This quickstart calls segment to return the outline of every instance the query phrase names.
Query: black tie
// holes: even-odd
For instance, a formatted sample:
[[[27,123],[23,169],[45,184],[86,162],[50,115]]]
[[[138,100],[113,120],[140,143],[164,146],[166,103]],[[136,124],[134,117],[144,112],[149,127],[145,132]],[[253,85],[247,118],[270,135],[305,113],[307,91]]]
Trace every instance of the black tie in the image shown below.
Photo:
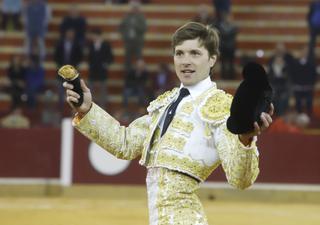
[[[161,136],[165,133],[175,114],[176,109],[178,105],[182,99],[190,94],[187,88],[181,88],[180,91],[179,95],[177,99],[169,108],[167,112],[167,114],[164,123],[162,131]]]

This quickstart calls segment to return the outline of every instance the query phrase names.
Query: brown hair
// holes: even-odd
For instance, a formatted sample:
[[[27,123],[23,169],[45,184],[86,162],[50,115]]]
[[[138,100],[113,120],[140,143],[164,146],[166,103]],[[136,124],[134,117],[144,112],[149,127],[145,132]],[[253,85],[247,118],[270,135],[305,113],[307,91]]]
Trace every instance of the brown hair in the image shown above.
[[[219,51],[219,44],[220,42],[218,32],[216,29],[208,25],[207,26],[200,23],[194,22],[189,22],[177,29],[172,38],[172,47],[175,51],[175,47],[183,42],[187,40],[193,40],[199,38],[200,44],[206,48],[209,54],[209,57],[215,56],[219,56],[220,52]]]

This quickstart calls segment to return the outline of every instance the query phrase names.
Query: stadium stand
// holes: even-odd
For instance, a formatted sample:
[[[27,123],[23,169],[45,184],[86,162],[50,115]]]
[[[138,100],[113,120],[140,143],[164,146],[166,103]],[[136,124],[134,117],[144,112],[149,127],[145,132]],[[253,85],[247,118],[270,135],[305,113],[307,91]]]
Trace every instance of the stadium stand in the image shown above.
[[[214,78],[218,79],[220,86],[228,91],[233,92],[239,83],[241,67],[240,62],[243,55],[255,57],[258,50],[263,50],[264,54],[257,59],[262,63],[266,63],[276,43],[280,41],[284,42],[289,50],[293,52],[308,42],[308,30],[306,20],[309,0],[283,0],[279,1],[273,0],[258,1],[250,0],[233,0],[232,13],[236,23],[240,30],[237,41],[238,49],[236,55],[236,66],[238,81],[219,81],[219,66],[215,67]],[[112,109],[121,108],[124,71],[123,72],[124,52],[118,30],[118,26],[123,16],[130,8],[125,4],[117,5],[107,4],[103,1],[94,0],[94,1],[73,0],[66,3],[62,0],[48,0],[52,10],[52,19],[49,25],[49,31],[46,37],[46,42],[48,55],[45,62],[46,76],[47,82],[56,78],[56,68],[52,57],[54,45],[58,39],[58,29],[63,16],[67,14],[70,4],[78,4],[80,12],[88,19],[88,30],[98,27],[103,30],[107,39],[111,42],[115,56],[115,63],[111,66],[108,85]],[[196,6],[203,3],[212,8],[211,1],[207,0],[200,1],[196,0],[154,0],[147,4],[142,6],[142,10],[147,19],[148,27],[143,55],[150,71],[155,71],[160,62],[172,63],[172,56],[170,45],[171,34],[179,26],[192,19],[196,12]],[[0,80],[4,81],[8,63],[12,54],[23,54],[24,32],[6,32],[0,31]],[[0,94],[0,111],[6,111],[11,103],[8,95]],[[87,64],[84,60],[80,67],[80,71],[83,77],[87,77]],[[320,96],[320,87],[318,83],[316,97]],[[316,100],[315,107],[320,108],[320,102]]]

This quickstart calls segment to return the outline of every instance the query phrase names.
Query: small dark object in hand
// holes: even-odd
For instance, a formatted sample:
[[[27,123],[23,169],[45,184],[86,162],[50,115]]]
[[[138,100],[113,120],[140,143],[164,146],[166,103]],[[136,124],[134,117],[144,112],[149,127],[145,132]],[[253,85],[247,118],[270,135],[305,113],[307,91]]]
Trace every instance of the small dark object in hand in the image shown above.
[[[73,102],[71,103],[76,107],[78,107],[82,105],[83,101],[83,93],[80,82],[80,77],[78,72],[73,66],[69,65],[63,65],[58,71],[59,76],[60,76],[67,82],[73,85],[73,91],[77,92],[80,96],[77,103]]]

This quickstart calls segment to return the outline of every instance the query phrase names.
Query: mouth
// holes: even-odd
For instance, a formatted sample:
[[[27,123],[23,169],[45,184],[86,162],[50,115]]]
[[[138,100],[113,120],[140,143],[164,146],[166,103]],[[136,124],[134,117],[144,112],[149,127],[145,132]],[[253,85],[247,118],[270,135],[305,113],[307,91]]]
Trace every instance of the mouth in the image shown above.
[[[193,74],[195,71],[196,70],[187,69],[179,71],[181,72],[181,74],[188,76]]]

